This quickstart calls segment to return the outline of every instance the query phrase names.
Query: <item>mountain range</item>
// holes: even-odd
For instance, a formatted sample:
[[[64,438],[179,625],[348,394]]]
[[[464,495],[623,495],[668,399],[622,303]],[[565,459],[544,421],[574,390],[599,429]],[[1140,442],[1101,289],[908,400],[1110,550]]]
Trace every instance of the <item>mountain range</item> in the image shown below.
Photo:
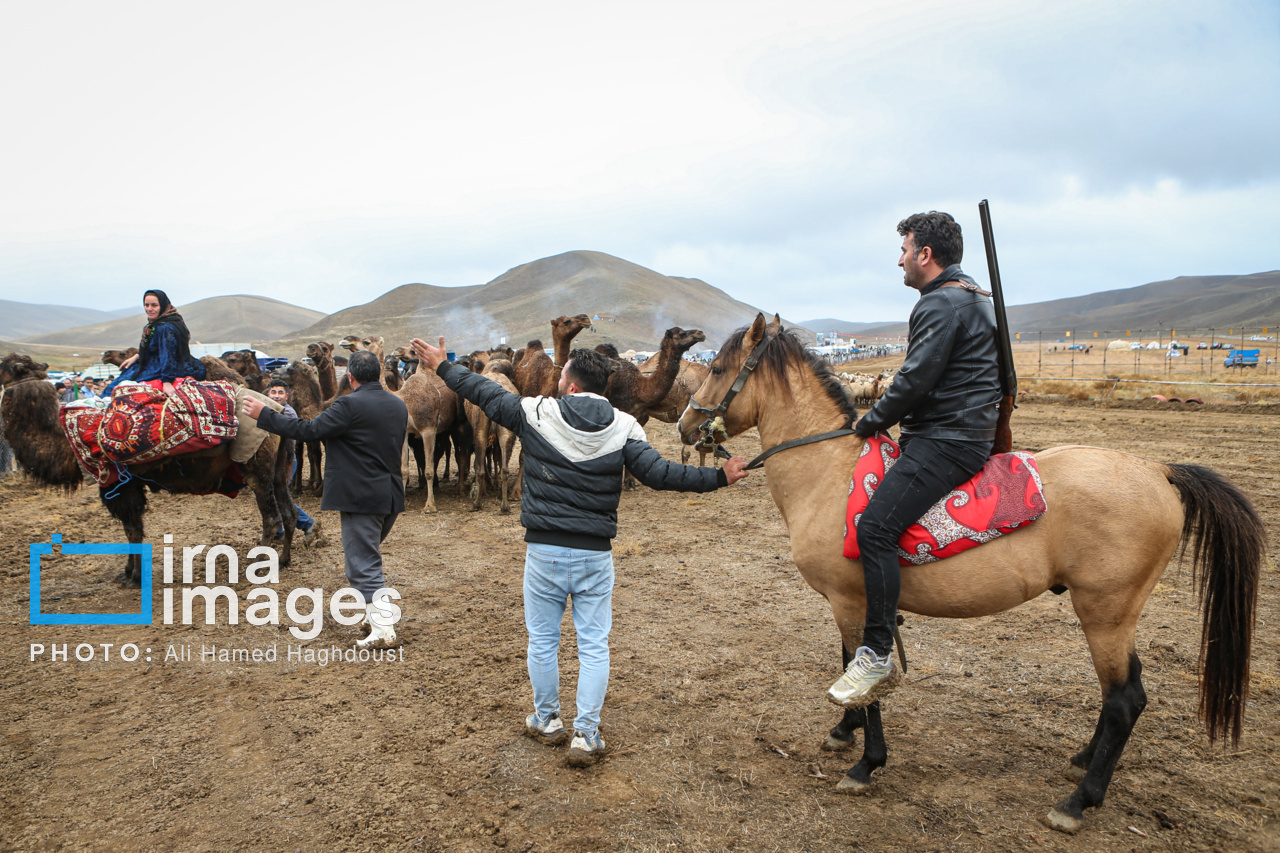
[[[1280,270],[1245,275],[1185,276],[1138,286],[1030,304],[1007,306],[1010,332],[1027,334],[1042,331],[1059,335],[1068,330],[1121,332],[1131,330],[1183,329],[1200,331],[1246,326],[1280,327]],[[907,322],[877,324],[849,323],[829,318],[805,321],[807,327],[824,332],[834,330],[847,334],[874,336],[906,335]]]
[[[329,315],[265,297],[245,295],[208,298],[179,307],[196,342],[249,342],[272,354],[298,357],[313,340],[336,341],[347,335],[382,335],[391,348],[415,336],[445,335],[448,346],[460,352],[491,346],[503,340],[517,349],[533,338],[551,347],[550,320],[559,315],[585,313],[595,318],[593,328],[580,333],[574,344],[589,347],[607,340],[622,349],[653,350],[669,326],[703,329],[707,347],[718,347],[734,330],[752,319],[759,310],[698,279],[668,276],[601,252],[573,251],[520,265],[481,286],[441,287],[418,283],[401,285],[368,302]],[[1280,325],[1280,270],[1239,276],[1188,276],[1129,288],[1008,308],[1012,332],[1187,329]],[[91,357],[97,350],[135,345],[145,320],[139,308],[112,312],[0,301],[0,337],[14,342],[11,347],[70,361]],[[848,323],[831,317],[786,324],[813,340],[812,331],[836,330],[865,336],[906,334],[906,323]],[[47,324],[59,321],[80,324],[50,331]]]

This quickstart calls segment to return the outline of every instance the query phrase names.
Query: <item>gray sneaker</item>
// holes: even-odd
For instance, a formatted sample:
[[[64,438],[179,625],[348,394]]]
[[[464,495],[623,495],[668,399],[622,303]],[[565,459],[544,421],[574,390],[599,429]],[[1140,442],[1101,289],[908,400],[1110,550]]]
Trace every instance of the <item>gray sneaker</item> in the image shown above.
[[[828,690],[828,700],[843,707],[855,709],[867,706],[889,694],[896,688],[901,680],[901,673],[890,655],[880,657],[864,646],[858,648],[853,659],[849,664],[845,672]]]
[[[607,752],[608,748],[603,739],[598,732],[589,736],[575,730],[568,754],[567,761],[570,766],[581,767],[588,766]]]
[[[526,734],[549,745],[557,745],[564,742],[568,738],[568,734],[558,713],[552,713],[548,720],[544,721],[535,713],[526,716]]]

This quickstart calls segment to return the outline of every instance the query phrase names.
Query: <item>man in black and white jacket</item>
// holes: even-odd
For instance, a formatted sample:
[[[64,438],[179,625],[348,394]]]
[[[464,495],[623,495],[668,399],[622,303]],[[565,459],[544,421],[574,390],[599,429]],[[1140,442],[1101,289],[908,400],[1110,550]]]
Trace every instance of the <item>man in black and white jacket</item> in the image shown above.
[[[561,743],[569,736],[560,718],[558,656],[562,615],[571,597],[580,666],[574,734],[567,759],[571,765],[586,765],[607,749],[598,729],[609,673],[608,635],[611,627],[614,574],[610,542],[616,536],[623,466],[645,485],[658,490],[708,492],[747,477],[745,458],[733,457],[720,470],[681,465],[666,460],[648,443],[643,429],[631,415],[614,409],[603,396],[610,369],[608,358],[592,350],[574,349],[562,370],[557,397],[521,397],[506,391],[496,383],[447,361],[442,337],[437,348],[416,337],[411,343],[425,368],[435,370],[452,390],[479,406],[492,420],[514,431],[521,439],[524,456],[521,523],[525,527],[526,555],[524,583],[525,620],[529,635],[527,664],[534,695],[534,713],[525,718],[526,732],[546,743]]]

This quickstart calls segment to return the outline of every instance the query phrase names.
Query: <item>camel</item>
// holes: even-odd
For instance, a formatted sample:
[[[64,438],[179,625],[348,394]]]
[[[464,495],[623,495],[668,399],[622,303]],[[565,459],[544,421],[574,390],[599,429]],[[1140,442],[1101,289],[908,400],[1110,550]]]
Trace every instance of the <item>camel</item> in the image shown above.
[[[573,338],[583,330],[590,327],[591,321],[588,315],[581,314],[573,316],[561,316],[551,320],[555,354],[554,361],[547,354],[540,339],[530,341],[524,350],[521,359],[515,363],[515,383],[522,396],[555,396],[560,371],[568,357]]]
[[[137,347],[129,347],[128,349],[122,350],[108,350],[103,352],[100,359],[101,363],[122,367],[125,361],[138,353]]]
[[[500,512],[504,514],[509,513],[508,484],[511,478],[509,466],[516,439],[514,432],[507,428],[492,422],[480,407],[469,401],[464,401],[465,414],[474,434],[474,465],[472,469],[471,506],[472,511],[480,510],[483,502],[485,484],[490,474],[496,474],[501,501]],[[517,393],[511,374],[513,369],[509,361],[505,359],[492,359],[480,374],[512,393]]]
[[[667,423],[676,423],[687,406],[691,396],[705,381],[711,369],[705,364],[681,359],[679,370],[667,395],[658,403],[648,408],[646,412],[649,417]],[[715,459],[713,451],[701,443],[696,448],[699,458],[699,467],[704,467],[707,454],[713,454],[713,464]],[[648,373],[656,368],[658,356],[656,355],[639,366],[642,373]],[[681,464],[688,464],[692,450],[687,446],[682,445],[681,450]]]
[[[458,420],[466,420],[461,416],[459,398],[435,373],[427,371],[414,373],[396,393],[405,403],[409,413],[408,434],[420,437],[424,449],[431,448],[431,476],[427,478],[423,459],[418,462],[419,488],[427,488],[427,499],[423,509],[424,513],[436,513],[435,494],[436,469],[441,453],[439,439],[449,437],[451,433],[458,434]],[[460,481],[465,477],[462,444],[459,444],[457,457]],[[406,439],[406,463],[409,443]],[[447,442],[443,453],[449,452]],[[464,442],[463,436],[458,435],[458,440]],[[470,432],[469,423],[466,432]]]
[[[26,471],[43,484],[69,490],[79,488],[85,480],[58,416],[59,406],[53,386],[46,381],[48,364],[33,361],[29,356],[11,353],[0,362],[0,384],[4,390],[0,408],[5,438]],[[209,492],[220,486],[231,465],[229,442],[218,447],[127,468],[129,477],[99,491],[101,501],[111,516],[120,521],[130,544],[140,544],[144,538],[143,517],[147,507],[147,486],[181,494]],[[293,460],[291,442],[281,443],[277,436],[268,435],[255,455],[238,468],[257,501],[263,523],[259,545],[271,545],[281,524],[286,532],[279,565],[288,567],[297,518],[287,481]],[[118,580],[126,586],[141,587],[141,556],[130,555]]]
[[[300,419],[313,420],[325,410],[325,402],[322,397],[321,388],[315,368],[300,361],[294,361],[285,368],[283,378],[290,385],[288,400]],[[306,489],[320,496],[323,492],[322,442],[297,443],[297,467],[291,488],[301,492],[303,471],[301,448],[305,445],[310,466],[310,477]]]
[[[224,352],[221,357],[222,362],[243,377],[245,384],[251,389],[260,393],[264,393],[269,379],[262,371],[253,350],[241,350]]]
[[[337,390],[337,382],[333,352],[333,344],[320,341],[307,345],[307,356],[312,362],[316,370],[320,389],[321,398],[326,404],[335,397]]]
[[[381,361],[384,356],[384,338],[380,336],[361,337],[354,335],[347,335],[339,342],[339,346],[352,352],[365,350],[374,352]]]
[[[383,360],[383,364],[382,383],[387,390],[393,392],[398,390],[402,387],[403,379],[399,367],[399,359],[394,355],[388,355]]]

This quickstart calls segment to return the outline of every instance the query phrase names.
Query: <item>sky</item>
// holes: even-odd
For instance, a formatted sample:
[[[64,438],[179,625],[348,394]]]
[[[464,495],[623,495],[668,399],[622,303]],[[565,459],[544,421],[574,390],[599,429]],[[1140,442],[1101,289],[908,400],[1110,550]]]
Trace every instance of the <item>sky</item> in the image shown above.
[[[824,316],[860,322],[905,320],[917,294],[902,285],[896,223],[910,213],[935,209],[953,213],[966,233],[966,271],[988,280],[976,205],[989,198],[1007,303],[1020,304],[1133,286],[1183,275],[1246,274],[1280,268],[1280,2],[865,2],[858,0],[579,2],[344,2],[273,0],[203,4],[118,0],[112,3],[9,3],[0,8],[0,110],[7,131],[0,138],[0,299],[114,309],[140,304],[143,290],[160,286],[180,305],[210,296],[250,292],[330,313],[414,281],[440,286],[480,285],[521,264],[575,249],[606,252],[668,275],[700,278],[745,302],[796,321]]]

